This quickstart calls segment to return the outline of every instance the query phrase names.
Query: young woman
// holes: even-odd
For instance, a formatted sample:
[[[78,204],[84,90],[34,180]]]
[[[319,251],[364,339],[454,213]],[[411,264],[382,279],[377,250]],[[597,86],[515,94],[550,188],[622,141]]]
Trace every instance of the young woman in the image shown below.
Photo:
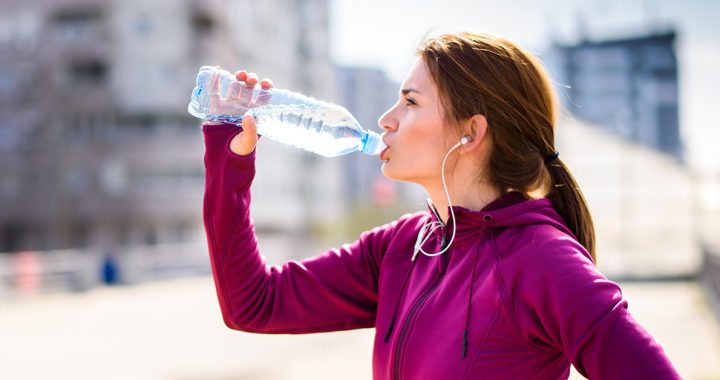
[[[619,287],[596,270],[593,223],[580,190],[554,147],[555,101],[548,77],[534,57],[507,40],[483,34],[457,33],[426,39],[418,49],[418,58],[401,87],[398,102],[379,119],[387,149],[381,155],[384,176],[422,186],[429,196],[428,210],[399,218],[394,222],[363,233],[357,241],[309,259],[269,268],[259,252],[249,211],[257,135],[252,117],[243,118],[242,131],[233,125],[204,125],[207,176],[204,216],[216,288],[225,323],[232,329],[264,333],[306,333],[376,327],[372,370],[375,379],[567,379],[571,363],[585,376],[594,379],[680,379],[662,349],[630,315]],[[258,83],[257,76],[241,71],[235,75],[252,86]],[[261,86],[273,86],[268,79]]]

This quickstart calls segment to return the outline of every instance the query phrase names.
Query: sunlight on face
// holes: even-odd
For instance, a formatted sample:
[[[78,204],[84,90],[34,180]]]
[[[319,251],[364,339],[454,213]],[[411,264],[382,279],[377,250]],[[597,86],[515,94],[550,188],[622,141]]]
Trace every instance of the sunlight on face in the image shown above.
[[[389,109],[379,120],[380,127],[384,129],[383,139],[389,146],[379,157],[384,161],[382,172],[386,177],[427,186],[440,179],[441,163],[449,148],[447,132],[443,118],[444,111],[440,102],[437,88],[429,75],[422,59],[418,58],[410,70],[400,89],[398,102]]]

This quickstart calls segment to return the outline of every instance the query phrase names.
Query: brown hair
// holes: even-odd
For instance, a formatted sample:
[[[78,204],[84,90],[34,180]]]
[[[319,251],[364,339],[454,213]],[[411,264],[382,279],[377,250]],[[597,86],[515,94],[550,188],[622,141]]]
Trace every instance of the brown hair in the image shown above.
[[[457,126],[463,121],[477,114],[484,115],[489,126],[488,133],[492,142],[492,151],[489,156],[487,180],[502,191],[519,191],[530,199],[534,194],[548,197],[571,231],[595,260],[595,238],[593,222],[583,194],[569,170],[558,157],[546,164],[544,159],[555,154],[554,129],[556,125],[556,99],[548,76],[537,58],[508,40],[490,35],[464,32],[455,34],[445,34],[424,40],[419,47],[417,53],[423,60],[432,79],[438,87],[441,102],[446,110],[445,117],[447,124]]]

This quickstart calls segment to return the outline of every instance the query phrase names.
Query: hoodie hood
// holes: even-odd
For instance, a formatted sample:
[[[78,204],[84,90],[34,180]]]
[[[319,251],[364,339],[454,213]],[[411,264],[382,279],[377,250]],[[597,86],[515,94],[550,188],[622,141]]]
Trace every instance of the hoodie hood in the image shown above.
[[[481,211],[475,211],[459,206],[448,207],[448,215],[454,214],[454,218],[450,218],[447,224],[443,223],[430,199],[427,199],[427,205],[430,212],[430,220],[425,224],[434,223],[443,224],[442,228],[430,229],[430,234],[434,234],[435,239],[442,242],[441,247],[450,242],[448,236],[453,236],[453,223],[457,224],[454,238],[451,244],[456,245],[474,239],[480,239],[489,229],[525,226],[539,224],[549,225],[568,234],[573,235],[565,225],[561,217],[554,209],[550,200],[546,198],[530,199],[518,192],[508,192],[487,205]],[[476,272],[478,251],[475,249],[469,254],[473,255],[471,272],[467,275],[471,278],[467,283],[468,300],[465,306],[465,317],[462,334],[461,353],[462,358],[466,357],[468,346],[468,334],[471,317],[471,306],[476,278]],[[415,265],[414,254],[412,263],[403,280],[400,295],[396,302],[390,326],[386,332],[384,340],[387,342],[393,330],[399,307],[401,297],[404,292]],[[417,240],[425,241],[424,237]],[[439,253],[430,256],[440,256]]]
[[[461,206],[451,206],[455,216],[455,220],[449,220],[444,229],[439,229],[435,231],[439,238],[452,236],[452,224],[457,221],[456,235],[453,244],[475,238],[483,229],[492,228],[516,227],[539,224],[550,225],[559,230],[574,236],[565,224],[562,218],[553,207],[551,200],[547,198],[531,199],[526,198],[522,193],[512,191],[504,194],[487,205],[481,211],[473,211]],[[430,217],[433,222],[442,222],[436,209],[431,201],[427,198],[427,206],[430,213]],[[449,206],[447,215],[451,215]]]

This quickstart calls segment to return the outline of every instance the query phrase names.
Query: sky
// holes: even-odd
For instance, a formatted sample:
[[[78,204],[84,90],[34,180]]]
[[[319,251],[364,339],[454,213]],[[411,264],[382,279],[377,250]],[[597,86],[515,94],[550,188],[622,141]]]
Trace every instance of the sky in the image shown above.
[[[414,59],[414,49],[428,31],[449,31],[467,29],[493,33],[507,38],[540,55],[550,46],[552,41],[576,42],[579,25],[583,25],[588,35],[594,38],[611,37],[645,32],[651,28],[674,26],[678,32],[677,47],[679,65],[681,133],[686,147],[689,165],[696,173],[706,175],[712,173],[720,178],[720,92],[720,26],[717,20],[720,9],[720,1],[708,0],[675,1],[671,0],[548,0],[519,0],[502,2],[483,0],[444,0],[440,1],[420,0],[330,0],[331,56],[340,64],[381,68],[394,80],[401,82]]]

